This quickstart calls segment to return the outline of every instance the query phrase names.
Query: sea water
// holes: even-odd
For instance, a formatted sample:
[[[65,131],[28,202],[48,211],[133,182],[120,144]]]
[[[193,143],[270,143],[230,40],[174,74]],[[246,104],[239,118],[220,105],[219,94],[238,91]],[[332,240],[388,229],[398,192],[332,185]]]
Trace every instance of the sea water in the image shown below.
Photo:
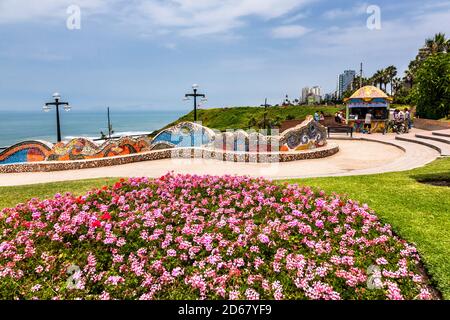
[[[0,147],[10,146],[16,143],[27,140],[42,140],[54,143],[56,140],[56,112],[53,108],[49,113],[32,111],[30,112],[0,111]],[[125,110],[116,111],[111,109],[110,113],[111,121],[114,132],[113,136],[125,136],[132,135],[147,134],[159,129],[176,120],[188,111]],[[92,139],[97,139],[101,137],[101,130],[107,135],[108,129],[107,115],[106,110],[102,111],[82,111],[73,109],[69,112],[60,111],[62,138],[66,141],[76,137],[82,137]]]

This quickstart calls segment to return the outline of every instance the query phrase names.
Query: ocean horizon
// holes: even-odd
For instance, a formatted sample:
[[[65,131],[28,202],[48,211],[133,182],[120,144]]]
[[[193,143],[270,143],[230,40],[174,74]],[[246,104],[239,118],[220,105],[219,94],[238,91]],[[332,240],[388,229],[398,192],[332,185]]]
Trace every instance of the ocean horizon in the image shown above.
[[[56,140],[56,111],[53,109],[48,113],[36,111],[0,111],[0,147],[7,147],[26,140],[42,140],[54,143]],[[123,136],[147,134],[159,129],[172,122],[187,113],[186,111],[176,110],[172,111],[144,110],[132,110],[128,111],[111,109],[110,112],[111,121],[114,132],[113,136]],[[106,110],[100,111],[73,110],[69,112],[60,111],[62,139],[65,141],[75,138],[80,137],[91,139],[97,139],[101,137],[101,130],[106,134],[108,130],[107,119],[107,114]]]

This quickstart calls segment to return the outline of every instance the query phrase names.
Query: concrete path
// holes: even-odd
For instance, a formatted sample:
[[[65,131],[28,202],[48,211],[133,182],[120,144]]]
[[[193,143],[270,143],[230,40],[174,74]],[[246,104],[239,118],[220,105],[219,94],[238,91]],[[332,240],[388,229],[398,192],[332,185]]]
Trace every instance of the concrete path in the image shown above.
[[[386,135],[376,134],[368,135],[356,134],[353,140],[346,139],[344,135],[335,134],[333,141],[339,144],[340,150],[336,155],[322,159],[304,160],[293,162],[270,164],[239,163],[225,162],[215,160],[193,159],[169,159],[135,163],[117,166],[69,171],[49,172],[0,174],[0,186],[10,186],[82,179],[110,177],[133,177],[138,176],[159,177],[171,171],[178,173],[203,174],[220,175],[224,174],[258,176],[274,179],[359,175],[408,170],[425,165],[440,156],[438,151],[429,147],[412,142],[396,140],[393,134]],[[423,131],[414,130],[415,134]]]

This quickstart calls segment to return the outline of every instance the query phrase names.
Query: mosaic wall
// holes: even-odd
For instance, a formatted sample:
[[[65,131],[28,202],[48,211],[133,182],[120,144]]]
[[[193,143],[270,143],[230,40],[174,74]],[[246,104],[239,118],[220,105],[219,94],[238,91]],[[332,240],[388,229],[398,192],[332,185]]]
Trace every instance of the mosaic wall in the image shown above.
[[[132,139],[134,138],[125,137],[115,141],[108,141],[99,146],[91,141],[86,139],[80,138],[74,139],[67,143],[62,142],[55,145],[52,150],[51,154],[47,157],[46,161],[57,161],[80,160],[95,159],[108,157],[128,155],[143,152],[150,150],[150,140],[147,138]]]
[[[152,140],[146,137],[135,138],[125,137],[118,140],[107,141],[100,145],[83,138],[74,139],[66,143],[61,142],[54,145],[44,142],[37,141],[23,142],[11,147],[0,153],[0,164],[4,165],[17,163],[42,162],[40,161],[54,162],[98,159],[137,154],[152,151],[165,150],[177,148],[201,148],[227,154],[234,152],[242,153],[293,152],[304,151],[326,146],[326,132],[324,127],[310,117],[301,124],[284,132],[279,136],[266,136],[257,132],[248,133],[242,130],[221,133],[191,122],[184,122],[162,131]]]
[[[200,125],[196,123],[188,122],[182,122],[174,126],[164,130],[157,135],[152,141],[152,145],[164,143],[170,146],[177,147],[198,147],[211,144],[215,138],[215,132],[208,128]]]
[[[247,153],[243,154],[238,152],[222,151],[200,148],[187,148],[158,150],[129,155],[120,157],[111,157],[78,161],[52,161],[34,162],[18,164],[10,164],[0,165],[0,173],[39,172],[48,172],[68,170],[73,170],[120,165],[144,161],[150,161],[173,158],[175,153],[179,152],[178,158],[187,158],[222,159],[225,161],[236,162],[266,163],[295,161],[328,157],[336,154],[339,150],[339,146],[333,143],[323,148],[301,152],[256,153]]]
[[[36,141],[23,142],[15,145],[1,152],[0,153],[0,164],[5,164],[29,162],[50,161],[60,161],[81,160],[96,159],[108,157],[128,155],[147,151],[151,150],[150,140],[144,137],[137,139],[125,137],[115,141],[108,141],[99,146],[92,141],[82,138],[73,139],[67,143],[61,142],[54,145],[48,143]]]
[[[201,146],[221,150],[244,152],[283,152],[308,150],[326,146],[326,128],[309,116],[304,122],[293,128],[287,130],[278,136],[266,136],[257,132],[246,132],[242,130],[220,133],[195,123],[185,122],[165,130],[155,137],[152,143],[164,143],[172,147],[197,147]]]
[[[289,151],[293,150],[298,151],[313,149],[325,146],[327,143],[326,136],[327,138],[327,132],[325,127],[319,123],[315,121],[310,115],[304,122],[300,124],[293,128],[287,130],[283,132],[280,138],[280,144],[282,151]]]
[[[28,162],[44,161],[49,155],[51,151],[53,145],[49,143],[45,142],[37,141],[25,141],[10,147],[0,152],[0,165],[5,164]]]

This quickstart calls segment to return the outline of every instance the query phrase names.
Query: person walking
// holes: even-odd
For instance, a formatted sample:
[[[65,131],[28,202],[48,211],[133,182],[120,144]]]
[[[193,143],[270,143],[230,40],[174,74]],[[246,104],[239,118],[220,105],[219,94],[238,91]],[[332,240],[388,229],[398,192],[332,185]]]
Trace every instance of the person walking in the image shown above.
[[[373,118],[371,110],[369,109],[367,113],[366,113],[364,125],[364,129],[368,128],[367,131],[368,134],[371,134],[371,130],[372,116]]]

